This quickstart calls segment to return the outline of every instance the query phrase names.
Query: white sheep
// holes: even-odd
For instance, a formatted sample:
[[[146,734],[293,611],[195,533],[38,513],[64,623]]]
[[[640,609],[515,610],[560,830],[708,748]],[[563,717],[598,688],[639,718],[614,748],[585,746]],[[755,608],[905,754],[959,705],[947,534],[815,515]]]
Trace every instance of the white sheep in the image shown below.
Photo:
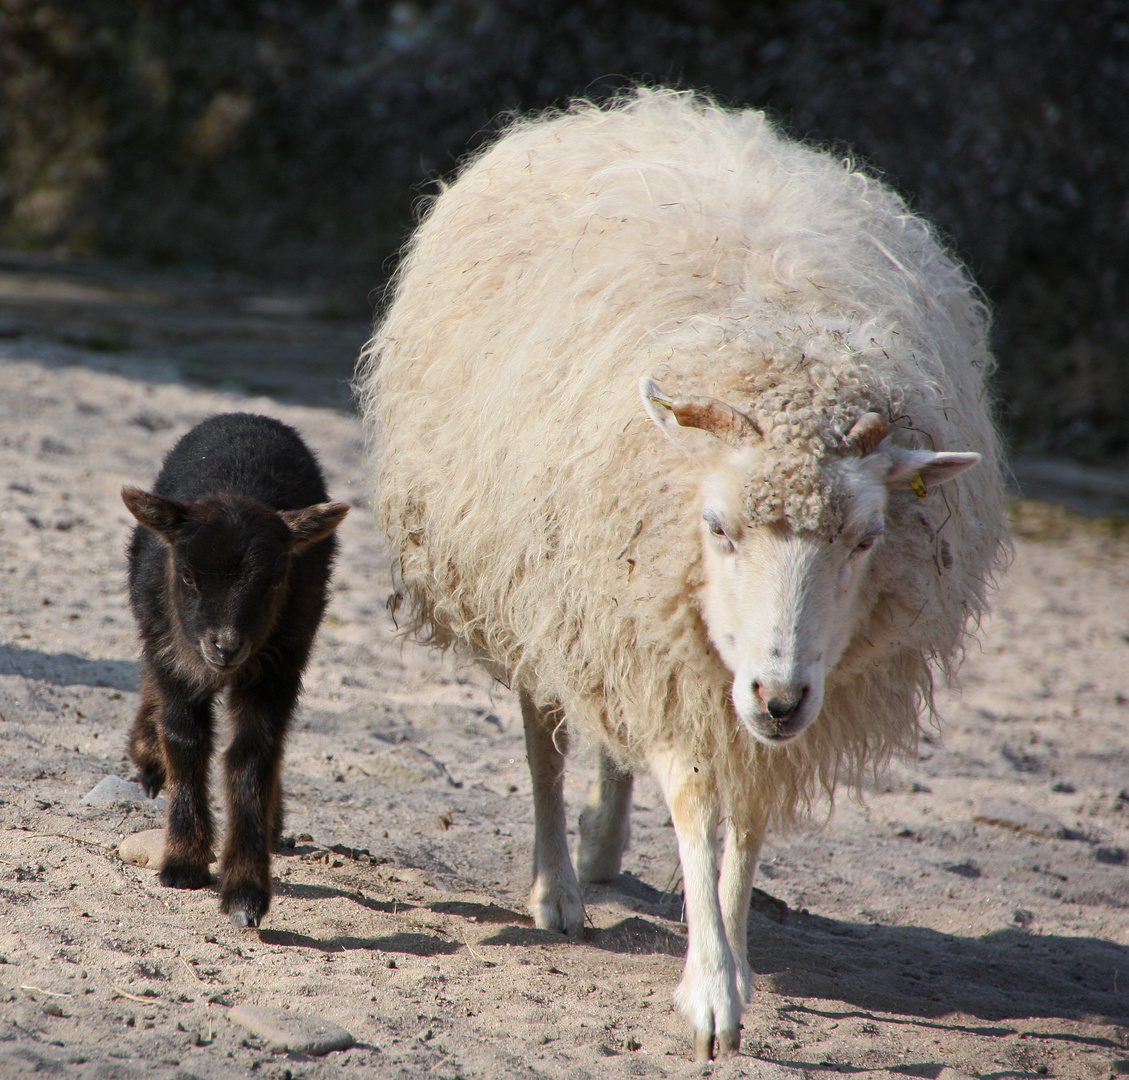
[[[783,137],[759,111],[729,111],[689,92],[643,91],[611,104],[516,121],[436,197],[407,250],[387,312],[366,349],[359,375],[379,511],[418,639],[464,650],[520,692],[536,811],[531,907],[537,926],[581,934],[584,907],[567,848],[562,782],[565,729],[601,750],[600,778],[582,818],[576,864],[584,881],[615,877],[627,839],[632,770],[650,769],[669,803],[682,862],[689,943],[685,971],[675,995],[701,1059],[736,1052],[749,983],[745,925],[756,856],[767,826],[788,824],[820,790],[858,781],[865,767],[915,743],[921,710],[931,707],[932,666],[949,675],[1007,550],[998,449],[985,395],[987,314],[978,293],[929,228],[886,185],[843,161]],[[728,829],[719,874],[714,835],[723,815]]]

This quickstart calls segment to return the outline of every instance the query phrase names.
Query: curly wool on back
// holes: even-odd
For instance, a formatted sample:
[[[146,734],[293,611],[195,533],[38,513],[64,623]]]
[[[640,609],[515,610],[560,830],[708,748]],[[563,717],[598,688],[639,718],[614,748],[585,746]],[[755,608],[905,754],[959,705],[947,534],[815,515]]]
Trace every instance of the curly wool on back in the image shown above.
[[[380,518],[391,544],[417,636],[485,660],[542,704],[560,703],[572,730],[635,765],[655,741],[675,735],[715,766],[722,790],[760,801],[765,820],[785,821],[821,787],[859,781],[864,765],[916,740],[920,707],[931,702],[931,660],[948,673],[1005,552],[999,450],[985,399],[987,314],[962,268],[890,188],[847,163],[785,138],[760,113],[727,111],[692,93],[642,90],[606,108],[580,102],[564,113],[517,120],[434,199],[405,256],[390,304],[367,349],[359,378]],[[820,471],[861,413],[879,411],[900,445],[979,451],[984,462],[929,500],[891,494],[886,541],[872,562],[869,615],[828,683],[823,715],[801,741],[770,752],[750,738],[732,713],[727,673],[706,636],[699,613],[698,486],[702,470],[648,427],[634,389],[641,375],[653,376],[671,396],[711,395],[747,413],[765,435],[759,465],[746,479],[746,514],[751,524],[784,520],[799,530],[833,531],[839,515]]]

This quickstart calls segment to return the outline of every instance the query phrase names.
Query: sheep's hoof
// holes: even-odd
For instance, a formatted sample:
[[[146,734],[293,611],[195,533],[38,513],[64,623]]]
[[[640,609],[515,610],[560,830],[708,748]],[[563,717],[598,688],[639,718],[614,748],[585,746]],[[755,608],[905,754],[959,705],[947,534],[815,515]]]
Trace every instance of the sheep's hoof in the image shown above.
[[[696,1062],[709,1061],[715,1058],[722,1059],[738,1055],[740,1046],[740,1029],[720,1031],[716,1039],[716,1054],[714,1034],[713,1030],[700,1029],[694,1032],[694,1057]]]
[[[714,1034],[712,1028],[708,1030],[695,1030],[694,1035],[694,1060],[698,1062],[711,1061],[714,1056],[713,1052]]]
[[[740,1048],[740,1028],[720,1032],[717,1037],[717,1058],[722,1059],[737,1055]]]
[[[159,872],[158,878],[161,884],[167,887],[182,889],[201,889],[210,883],[211,877],[206,865],[169,860]]]

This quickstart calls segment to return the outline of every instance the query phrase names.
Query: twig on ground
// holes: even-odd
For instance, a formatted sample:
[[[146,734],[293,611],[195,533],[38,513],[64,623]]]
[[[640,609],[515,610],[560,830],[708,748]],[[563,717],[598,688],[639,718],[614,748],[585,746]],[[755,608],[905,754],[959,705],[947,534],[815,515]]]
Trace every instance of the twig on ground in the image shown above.
[[[48,833],[29,834],[28,838],[30,839],[54,837],[71,840],[87,846],[101,849],[113,853],[117,850],[111,846],[84,839],[73,835],[54,832],[46,832]]]
[[[461,935],[464,943],[471,955],[478,959],[488,966],[495,966],[494,962],[477,952],[470,943],[464,927]]]
[[[30,984],[21,984],[19,989],[32,992],[41,993],[53,997],[58,997],[65,998],[73,996],[73,994],[64,992],[55,992]]]
[[[155,1004],[158,999],[151,997],[146,997],[133,994],[113,984],[112,989],[117,996],[123,997],[136,1002],[146,1004]]]
[[[193,968],[183,956],[178,955],[178,958],[197,982],[203,983],[203,981]]]

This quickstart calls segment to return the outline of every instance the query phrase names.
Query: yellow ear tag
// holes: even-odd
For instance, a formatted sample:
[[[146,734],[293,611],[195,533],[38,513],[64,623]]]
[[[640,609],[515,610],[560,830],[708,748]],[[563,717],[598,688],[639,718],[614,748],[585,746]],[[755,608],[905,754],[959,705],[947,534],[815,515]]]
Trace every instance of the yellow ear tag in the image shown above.
[[[928,493],[926,487],[919,474],[915,474],[910,481],[910,486],[918,499],[922,499],[926,497]]]

